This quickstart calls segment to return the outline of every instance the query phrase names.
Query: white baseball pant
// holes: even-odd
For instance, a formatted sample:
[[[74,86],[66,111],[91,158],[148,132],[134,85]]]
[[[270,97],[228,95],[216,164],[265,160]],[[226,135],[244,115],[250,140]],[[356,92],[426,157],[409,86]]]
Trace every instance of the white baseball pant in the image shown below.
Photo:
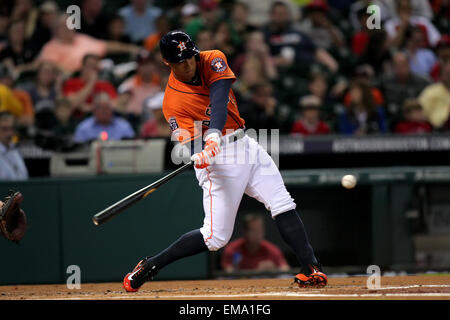
[[[205,217],[203,224],[200,230],[207,246],[210,251],[215,251],[225,246],[229,241],[233,232],[236,215],[242,198],[245,193],[263,203],[273,218],[277,215],[296,208],[296,204],[286,189],[279,170],[270,156],[263,147],[258,144],[256,140],[246,135],[234,142],[227,142],[225,134],[221,152],[216,156],[215,163],[203,169],[195,169],[198,181],[203,190],[203,201]]]

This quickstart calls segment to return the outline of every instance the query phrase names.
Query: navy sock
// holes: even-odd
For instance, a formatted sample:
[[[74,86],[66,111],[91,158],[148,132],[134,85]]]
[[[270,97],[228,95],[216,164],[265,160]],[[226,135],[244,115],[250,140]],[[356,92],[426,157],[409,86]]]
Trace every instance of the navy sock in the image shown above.
[[[156,266],[156,270],[158,271],[167,265],[179,259],[197,254],[208,250],[201,233],[199,229],[188,232],[183,235],[177,240],[167,248],[155,256],[154,256],[149,259],[149,263],[151,263]]]
[[[299,215],[295,210],[291,210],[278,215],[275,218],[276,223],[279,231],[283,239],[290,247],[294,252],[302,267],[305,267],[309,264],[314,265],[318,263],[318,262],[314,254],[312,246],[310,244],[307,234],[302,221]]]

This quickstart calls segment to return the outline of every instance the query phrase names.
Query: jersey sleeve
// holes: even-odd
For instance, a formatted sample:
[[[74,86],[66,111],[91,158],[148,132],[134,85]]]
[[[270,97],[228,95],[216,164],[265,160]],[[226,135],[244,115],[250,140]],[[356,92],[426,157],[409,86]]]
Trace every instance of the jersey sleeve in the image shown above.
[[[218,50],[213,50],[206,60],[205,71],[205,76],[206,84],[208,87],[214,82],[221,79],[232,79],[233,81],[237,78],[230,68],[228,64],[227,59],[224,53]]]
[[[198,138],[201,137],[201,128],[195,128],[194,122],[189,115],[185,115],[181,109],[173,107],[173,103],[175,102],[165,97],[163,103],[163,113],[166,120],[167,121],[172,132],[172,137],[176,139],[179,143],[185,144]]]

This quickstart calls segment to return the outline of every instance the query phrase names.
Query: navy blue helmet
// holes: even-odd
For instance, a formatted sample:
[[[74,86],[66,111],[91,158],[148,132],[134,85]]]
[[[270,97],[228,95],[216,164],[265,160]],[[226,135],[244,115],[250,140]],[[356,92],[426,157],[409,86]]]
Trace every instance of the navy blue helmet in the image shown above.
[[[169,62],[176,63],[181,62],[194,56],[199,54],[199,50],[190,36],[184,32],[179,30],[171,31],[162,37],[160,41],[160,47],[161,53],[163,58]]]

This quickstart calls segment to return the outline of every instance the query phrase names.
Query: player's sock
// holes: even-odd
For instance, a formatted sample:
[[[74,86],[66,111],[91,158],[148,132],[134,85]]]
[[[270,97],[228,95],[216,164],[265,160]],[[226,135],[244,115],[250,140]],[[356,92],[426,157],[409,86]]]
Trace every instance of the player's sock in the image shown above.
[[[177,240],[164,250],[157,255],[150,258],[148,262],[156,266],[156,271],[158,271],[167,265],[179,259],[197,254],[208,250],[203,237],[199,229],[188,232],[183,235]]]
[[[309,264],[316,265],[318,262],[314,254],[312,246],[311,246],[305,229],[302,221],[299,215],[296,210],[291,210],[278,215],[275,218],[276,223],[279,231],[283,239],[290,247],[296,255],[302,266],[305,266]]]

